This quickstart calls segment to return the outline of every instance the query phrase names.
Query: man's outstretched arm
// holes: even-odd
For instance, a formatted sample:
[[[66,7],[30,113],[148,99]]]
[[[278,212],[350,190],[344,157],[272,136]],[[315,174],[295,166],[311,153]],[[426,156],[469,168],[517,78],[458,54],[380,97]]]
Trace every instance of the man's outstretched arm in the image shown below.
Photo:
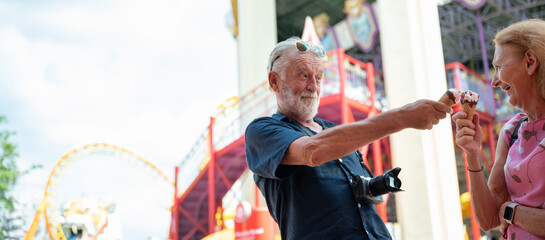
[[[281,164],[292,165],[300,165],[317,166],[332,160],[345,156],[359,148],[372,142],[407,128],[411,128],[423,130],[430,129],[442,119],[446,117],[447,113],[451,113],[452,109],[446,104],[430,100],[419,100],[403,107],[385,112],[373,117],[356,122],[342,125],[327,129],[311,137],[302,137],[292,142],[282,160]]]

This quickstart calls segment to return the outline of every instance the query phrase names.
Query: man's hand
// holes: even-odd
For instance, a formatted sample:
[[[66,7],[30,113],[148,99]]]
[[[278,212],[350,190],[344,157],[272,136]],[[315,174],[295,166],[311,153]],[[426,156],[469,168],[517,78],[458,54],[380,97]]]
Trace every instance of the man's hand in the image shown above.
[[[401,121],[405,122],[408,128],[413,128],[422,130],[427,129],[432,129],[434,125],[438,124],[440,120],[445,118],[447,115],[447,113],[452,113],[452,108],[446,104],[440,102],[429,100],[418,100],[418,101],[408,104],[399,109],[403,114]]]
[[[479,123],[479,117],[478,112],[474,114],[473,121],[465,119],[466,113],[462,111],[453,115],[451,119],[455,122],[456,128],[456,132],[455,141],[457,145],[463,149],[468,153],[477,154],[480,152],[481,142],[481,129]]]

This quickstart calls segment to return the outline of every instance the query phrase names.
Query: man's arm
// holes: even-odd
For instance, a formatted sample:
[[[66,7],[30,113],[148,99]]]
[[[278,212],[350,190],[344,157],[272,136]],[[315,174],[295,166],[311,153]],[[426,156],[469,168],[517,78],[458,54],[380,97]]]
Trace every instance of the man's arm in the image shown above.
[[[292,165],[300,165],[317,166],[329,161],[345,156],[359,148],[372,142],[407,128],[424,129],[430,129],[442,119],[446,117],[446,113],[452,112],[452,110],[447,104],[429,100],[420,100],[397,109],[385,112],[373,117],[356,122],[342,125],[327,129],[311,137],[302,137],[292,142],[282,160],[281,164]]]

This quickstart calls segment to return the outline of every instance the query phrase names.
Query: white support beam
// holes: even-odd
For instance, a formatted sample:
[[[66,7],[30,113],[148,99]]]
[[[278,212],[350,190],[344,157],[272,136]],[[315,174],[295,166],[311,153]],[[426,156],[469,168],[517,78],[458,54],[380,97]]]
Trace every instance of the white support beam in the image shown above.
[[[400,177],[403,182],[403,188],[407,191],[396,194],[397,217],[400,222],[403,238],[424,240],[429,239],[463,239],[464,234],[459,196],[459,191],[450,117],[446,118],[431,130],[424,131],[414,130],[405,130],[390,137],[393,165],[403,168]],[[377,12],[380,31],[384,76],[390,109],[399,107],[419,99],[430,99],[437,100],[447,89],[437,6],[436,1],[424,0],[377,0]]]

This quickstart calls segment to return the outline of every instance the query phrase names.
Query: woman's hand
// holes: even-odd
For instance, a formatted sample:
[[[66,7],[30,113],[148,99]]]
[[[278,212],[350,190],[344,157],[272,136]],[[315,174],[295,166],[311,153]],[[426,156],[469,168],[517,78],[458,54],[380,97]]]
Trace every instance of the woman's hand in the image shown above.
[[[511,201],[507,201],[501,205],[498,212],[498,216],[500,223],[499,229],[502,235],[506,240],[507,238],[507,229],[509,225],[505,219],[504,220],[504,215],[505,209],[508,204],[512,203]]]
[[[453,121],[454,121],[456,126],[456,130],[455,143],[460,147],[465,150],[467,154],[472,154],[476,155],[479,154],[481,145],[481,129],[479,123],[479,117],[478,113],[475,113],[472,121],[465,119],[467,113],[460,111],[452,116]]]

